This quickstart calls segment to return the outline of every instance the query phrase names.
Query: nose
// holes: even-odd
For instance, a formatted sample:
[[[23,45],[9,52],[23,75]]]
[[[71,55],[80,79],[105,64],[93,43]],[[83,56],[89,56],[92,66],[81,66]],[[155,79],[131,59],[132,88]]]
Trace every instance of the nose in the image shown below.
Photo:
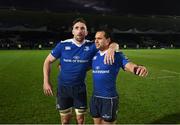
[[[81,29],[78,29],[77,32],[78,34],[81,33]]]

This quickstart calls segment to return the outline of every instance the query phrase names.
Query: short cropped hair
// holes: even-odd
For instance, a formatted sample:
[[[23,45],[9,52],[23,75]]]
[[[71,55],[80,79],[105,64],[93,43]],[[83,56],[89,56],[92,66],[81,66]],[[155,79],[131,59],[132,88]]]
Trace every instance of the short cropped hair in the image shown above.
[[[108,38],[112,38],[112,33],[110,29],[105,28],[101,28],[96,31],[98,32],[104,32],[105,34],[104,35],[106,39]]]
[[[73,26],[78,22],[85,23],[83,24],[87,25],[85,20],[82,18],[77,18],[73,21],[72,26]]]

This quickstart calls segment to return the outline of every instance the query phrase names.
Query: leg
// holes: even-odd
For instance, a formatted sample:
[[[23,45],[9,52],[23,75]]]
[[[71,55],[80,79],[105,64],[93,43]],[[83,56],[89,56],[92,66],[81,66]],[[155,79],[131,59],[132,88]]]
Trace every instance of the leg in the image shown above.
[[[63,124],[69,124],[70,122],[70,120],[72,116],[72,107],[67,109],[58,111],[60,112],[61,122]]]
[[[118,103],[118,97],[113,97],[115,98],[103,99],[102,100],[103,103],[101,115],[102,121],[101,123],[104,124],[115,124],[115,122],[117,117]]]
[[[77,124],[80,125],[84,124],[85,123],[85,119],[84,115],[76,115]]]
[[[102,123],[102,119],[100,118],[93,118],[94,123],[95,125],[102,124],[101,121]]]
[[[74,100],[74,105],[76,116],[77,124],[85,124],[85,117],[87,106],[87,101],[86,90],[86,86],[84,85],[80,85],[82,86],[75,87],[74,90],[74,96],[73,94]]]
[[[97,125],[101,124],[102,118],[100,116],[99,111],[101,106],[101,102],[99,102],[99,99],[94,96],[92,96],[90,102],[90,113],[93,119],[95,125]]]
[[[76,115],[77,124],[81,125],[85,123],[85,119],[86,109],[75,109]]]
[[[61,123],[64,124],[69,124],[70,122],[70,120],[72,116],[72,114],[73,100],[68,94],[68,92],[71,93],[71,89],[69,89],[69,88],[65,86],[61,86],[58,90],[57,97],[57,102],[56,106],[59,111],[60,115]],[[59,93],[60,92],[62,93]]]
[[[68,114],[70,115],[62,116],[61,117],[61,121],[62,125],[67,124],[71,123],[70,122],[70,118],[71,120],[72,115]]]
[[[108,122],[103,120],[102,119],[101,124],[108,124],[106,125],[111,124],[115,124],[116,122],[117,121],[112,122]]]

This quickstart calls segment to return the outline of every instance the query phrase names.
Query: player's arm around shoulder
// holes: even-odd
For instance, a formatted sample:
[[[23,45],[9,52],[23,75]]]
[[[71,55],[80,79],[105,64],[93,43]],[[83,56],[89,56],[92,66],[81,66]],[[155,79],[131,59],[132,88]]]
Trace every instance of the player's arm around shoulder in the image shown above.
[[[46,57],[46,58],[44,62],[43,69],[44,81],[43,86],[44,94],[50,96],[54,95],[53,94],[52,88],[52,84],[50,82],[50,78],[51,64],[57,59],[55,57],[50,54]]]
[[[109,64],[112,65],[113,64],[115,59],[114,60],[115,57],[114,56],[116,51],[119,50],[119,45],[117,43],[113,42],[109,45],[109,49],[108,49],[106,54],[105,55],[104,62],[105,64]]]
[[[137,75],[142,77],[146,77],[148,75],[148,71],[146,67],[144,66],[135,64],[131,62],[128,62],[125,66],[125,71],[128,71],[133,73]]]

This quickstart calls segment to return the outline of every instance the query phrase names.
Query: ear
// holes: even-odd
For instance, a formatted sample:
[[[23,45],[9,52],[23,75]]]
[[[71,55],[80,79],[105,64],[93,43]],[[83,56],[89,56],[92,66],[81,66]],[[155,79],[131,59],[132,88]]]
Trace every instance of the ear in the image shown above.
[[[72,33],[74,36],[74,32],[72,27]]]
[[[88,31],[87,30],[85,36],[87,36],[88,35]]]
[[[111,39],[109,38],[106,40],[108,41],[108,45],[110,45],[111,41]]]

